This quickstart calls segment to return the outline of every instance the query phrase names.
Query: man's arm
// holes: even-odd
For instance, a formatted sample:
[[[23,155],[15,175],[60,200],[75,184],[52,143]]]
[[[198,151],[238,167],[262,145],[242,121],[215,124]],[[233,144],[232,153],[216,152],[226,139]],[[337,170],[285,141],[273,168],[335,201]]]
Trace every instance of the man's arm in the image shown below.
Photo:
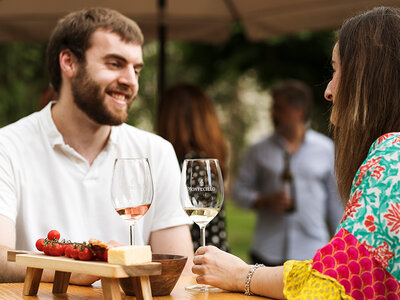
[[[293,204],[292,199],[288,197],[284,190],[280,190],[275,193],[270,195],[260,195],[256,200],[254,204],[254,208],[257,209],[269,209],[269,210],[281,213],[285,213]]]
[[[327,218],[327,222],[332,236],[333,236],[339,224],[344,212],[344,205],[341,201],[337,188],[336,179],[332,173],[329,177],[326,183],[327,197],[328,197],[327,202],[327,212],[326,214]]]
[[[279,190],[272,194],[261,194],[259,190],[259,180],[258,175],[259,162],[257,159],[257,149],[254,145],[248,151],[243,158],[238,170],[235,182],[233,186],[233,191],[232,196],[237,205],[247,208],[258,209],[266,209],[277,212],[282,213],[286,212],[292,205],[292,201],[283,190]]]
[[[181,225],[152,232],[150,236],[150,244],[153,253],[183,255],[188,257],[183,273],[187,274],[191,274],[191,268],[193,264],[193,247],[189,227],[188,225]]]
[[[10,250],[15,249],[16,234],[15,229],[15,225],[12,220],[0,214],[0,271],[0,282],[23,282],[25,275],[25,267],[18,266],[13,262],[7,262],[7,251]]]
[[[253,208],[257,200],[260,196],[259,192],[257,190],[257,163],[258,165],[254,146],[248,150],[248,151],[244,156],[241,162],[237,173],[235,181],[233,185],[232,196],[237,205],[247,208]]]
[[[328,173],[325,179],[325,185],[327,196],[327,203],[326,207],[327,211],[326,210],[327,223],[332,237],[333,236],[343,216],[344,210],[344,204],[341,200],[338,191],[336,178],[334,174],[334,155],[332,149],[331,160],[331,168]]]

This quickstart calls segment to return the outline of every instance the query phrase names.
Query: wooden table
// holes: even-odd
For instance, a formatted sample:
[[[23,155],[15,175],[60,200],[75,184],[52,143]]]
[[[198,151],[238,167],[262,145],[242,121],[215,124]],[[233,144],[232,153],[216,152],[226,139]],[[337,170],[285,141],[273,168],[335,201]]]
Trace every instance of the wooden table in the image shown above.
[[[48,283],[41,283],[37,296],[22,296],[23,283],[4,283],[0,285],[0,299],[15,300],[13,299],[36,300],[59,300],[63,299],[67,300],[98,300],[103,299],[102,289],[95,287],[86,287],[71,285],[68,287],[67,294],[52,295],[52,284]],[[172,292],[170,296],[154,297],[155,300],[217,300],[262,299],[266,300],[266,298],[255,296],[246,296],[242,293],[232,293],[228,292],[214,293],[198,293],[185,290],[184,287],[190,285],[195,284],[195,276],[182,276]],[[122,298],[127,300],[130,299],[135,299],[135,297],[122,296]]]

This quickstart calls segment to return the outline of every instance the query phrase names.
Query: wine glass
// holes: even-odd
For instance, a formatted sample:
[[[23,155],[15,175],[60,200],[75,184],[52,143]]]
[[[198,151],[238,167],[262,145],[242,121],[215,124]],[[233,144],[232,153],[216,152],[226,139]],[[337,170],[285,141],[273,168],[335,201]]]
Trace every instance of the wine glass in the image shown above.
[[[181,181],[181,202],[190,219],[199,226],[200,230],[201,245],[205,247],[205,229],[207,225],[218,213],[222,206],[224,198],[224,188],[221,170],[217,159],[187,159],[183,162]],[[186,287],[186,289],[197,291],[205,291],[220,290],[209,285],[201,284]]]
[[[136,223],[150,208],[153,198],[154,191],[153,188],[153,183],[150,165],[147,158],[116,158],[114,164],[111,191],[112,204],[116,211],[121,217],[123,219],[128,221],[130,225],[130,245],[135,245],[134,232],[134,227]]]

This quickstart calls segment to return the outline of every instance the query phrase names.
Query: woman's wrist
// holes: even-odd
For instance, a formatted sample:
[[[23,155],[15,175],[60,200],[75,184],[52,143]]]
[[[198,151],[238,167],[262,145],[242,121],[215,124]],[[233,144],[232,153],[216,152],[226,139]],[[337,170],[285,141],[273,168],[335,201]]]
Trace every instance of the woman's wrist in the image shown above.
[[[244,292],[244,288],[246,281],[247,275],[251,267],[251,265],[245,264],[245,265],[240,267],[240,269],[237,269],[236,278],[236,280],[231,281],[237,286],[232,286],[232,290],[239,292]]]
[[[250,266],[247,273],[244,287],[244,294],[247,295],[253,295],[253,294],[250,287],[252,279],[254,274],[258,268],[265,267],[263,264],[257,264]]]

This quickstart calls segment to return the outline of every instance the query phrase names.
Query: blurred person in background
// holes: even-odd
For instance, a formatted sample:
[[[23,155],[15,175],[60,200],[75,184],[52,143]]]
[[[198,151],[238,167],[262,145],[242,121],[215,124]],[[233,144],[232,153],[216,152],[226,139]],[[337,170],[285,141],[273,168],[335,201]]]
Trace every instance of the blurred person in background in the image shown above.
[[[265,138],[251,147],[244,156],[239,167],[233,187],[233,197],[237,204],[246,208],[254,209],[258,217],[250,255],[252,262],[271,266],[280,265],[288,259],[311,259],[316,250],[328,242],[340,221],[344,209],[339,198],[334,172],[334,149],[333,142],[327,137],[309,128],[308,124],[312,102],[312,92],[309,86],[298,80],[290,79],[277,83],[272,89],[272,108],[271,115],[275,130],[272,135]]]
[[[198,87],[194,85],[186,83],[179,83],[168,88],[163,94],[158,110],[158,115],[156,127],[156,133],[171,142],[174,148],[181,166],[184,159],[199,158],[215,158],[219,160],[221,171],[225,177],[227,174],[227,157],[228,153],[227,146],[224,136],[219,123],[218,118],[211,99]],[[228,250],[225,225],[225,210],[223,206],[218,214],[206,227],[206,244],[215,246],[225,251]],[[193,223],[191,230],[192,239],[195,250],[200,246],[200,232]]]

